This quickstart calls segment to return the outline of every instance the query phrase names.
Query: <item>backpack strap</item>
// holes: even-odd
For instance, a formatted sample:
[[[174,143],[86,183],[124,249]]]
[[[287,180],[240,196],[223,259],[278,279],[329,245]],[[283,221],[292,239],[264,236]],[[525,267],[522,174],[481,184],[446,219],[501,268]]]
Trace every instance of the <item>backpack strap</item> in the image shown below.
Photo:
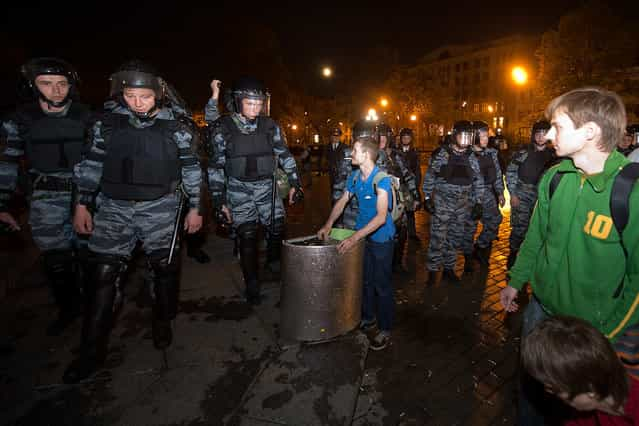
[[[628,163],[615,178],[610,199],[610,206],[613,223],[621,237],[629,218],[629,198],[635,183],[639,177],[639,163]]]
[[[565,172],[558,171],[552,178],[550,183],[549,186],[549,200],[553,198],[552,197],[560,182]]]
[[[380,181],[385,178],[391,176],[386,173],[382,171],[378,171],[378,172],[373,178],[373,187],[375,195],[377,196],[377,186]],[[391,183],[391,188],[390,201],[388,204],[388,210],[391,211],[394,207],[394,201],[395,203],[394,196],[394,192],[392,182]]]

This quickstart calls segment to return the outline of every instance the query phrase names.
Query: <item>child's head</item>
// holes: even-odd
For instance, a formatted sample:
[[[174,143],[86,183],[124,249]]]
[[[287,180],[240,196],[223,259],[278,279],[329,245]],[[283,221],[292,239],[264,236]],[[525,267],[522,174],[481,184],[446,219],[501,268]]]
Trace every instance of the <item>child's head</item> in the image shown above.
[[[546,110],[545,115],[552,122],[552,127],[547,136],[553,143],[557,151],[557,155],[569,157],[583,148],[586,143],[590,142],[595,144],[600,151],[607,152],[612,152],[622,140],[627,120],[624,104],[616,93],[598,87],[585,87],[568,92],[551,101]]]
[[[547,390],[578,410],[602,409],[602,403],[619,409],[625,403],[628,392],[627,374],[611,345],[605,336],[587,322],[577,318],[562,316],[555,316],[543,321],[523,340],[521,356],[524,369],[533,377],[543,384]]]

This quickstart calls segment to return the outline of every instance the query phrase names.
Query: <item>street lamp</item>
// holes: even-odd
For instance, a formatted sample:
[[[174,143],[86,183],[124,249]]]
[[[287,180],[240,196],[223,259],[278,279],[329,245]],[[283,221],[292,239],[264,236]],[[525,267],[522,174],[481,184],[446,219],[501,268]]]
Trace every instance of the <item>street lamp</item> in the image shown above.
[[[413,122],[417,121],[417,116],[416,114],[412,114],[410,117],[410,121],[414,121]]]
[[[333,72],[331,68],[327,66],[325,67],[323,67],[322,72],[323,77],[328,78],[332,77]]]
[[[296,124],[293,124],[291,127],[293,131],[296,131],[298,127]]]
[[[528,74],[526,70],[522,67],[521,66],[517,66],[512,68],[511,74],[512,78],[515,83],[516,84],[521,86],[522,85],[526,84],[526,83],[528,79]]]
[[[388,99],[383,97],[384,98],[381,98],[379,102],[382,107],[384,108],[388,107],[389,103]]]

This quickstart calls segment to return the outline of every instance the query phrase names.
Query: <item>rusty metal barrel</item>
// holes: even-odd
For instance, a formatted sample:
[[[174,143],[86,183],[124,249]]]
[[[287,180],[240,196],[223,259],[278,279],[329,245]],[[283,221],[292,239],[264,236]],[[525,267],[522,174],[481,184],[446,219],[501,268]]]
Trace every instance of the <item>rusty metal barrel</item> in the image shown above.
[[[348,332],[357,327],[361,317],[364,241],[360,241],[347,252],[343,254],[338,254],[336,240],[322,241],[313,236],[284,240],[282,251],[282,279],[280,311],[280,331],[282,339],[300,341],[318,341],[330,339]]]

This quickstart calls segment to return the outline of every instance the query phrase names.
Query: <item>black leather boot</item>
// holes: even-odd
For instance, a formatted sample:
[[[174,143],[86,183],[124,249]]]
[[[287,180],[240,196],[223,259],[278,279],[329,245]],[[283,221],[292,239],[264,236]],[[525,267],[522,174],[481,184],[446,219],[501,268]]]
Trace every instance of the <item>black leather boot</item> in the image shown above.
[[[178,259],[174,259],[172,264],[167,264],[167,258],[155,261],[150,261],[153,272],[153,287],[154,299],[153,308],[152,331],[153,340],[155,348],[162,350],[171,345],[172,341],[172,334],[171,321],[175,318],[177,313],[179,273],[180,269]]]
[[[89,280],[86,286],[86,300],[85,315],[83,327],[80,357],[71,362],[64,374],[63,379],[65,383],[76,383],[89,377],[102,366],[106,358],[108,346],[108,341],[113,319],[113,308],[116,291],[115,284],[124,268],[124,263],[117,261],[110,263],[99,263],[94,266],[88,276]]]
[[[246,287],[246,298],[249,303],[255,305],[260,304],[260,285],[258,279],[258,254],[256,230],[249,226],[243,227],[249,224],[243,224],[238,229],[240,257],[240,262]]]
[[[475,268],[473,264],[473,258],[472,254],[464,254],[464,272],[474,272]]]
[[[73,252],[70,250],[54,250],[43,253],[43,258],[46,276],[58,309],[58,314],[56,319],[47,327],[46,334],[50,336],[59,336],[80,315],[81,309],[81,299],[79,289],[77,285],[73,264]]]
[[[444,269],[443,274],[443,279],[447,279],[449,283],[454,284],[459,284],[461,283],[461,279],[456,275],[454,270],[450,269]]]

